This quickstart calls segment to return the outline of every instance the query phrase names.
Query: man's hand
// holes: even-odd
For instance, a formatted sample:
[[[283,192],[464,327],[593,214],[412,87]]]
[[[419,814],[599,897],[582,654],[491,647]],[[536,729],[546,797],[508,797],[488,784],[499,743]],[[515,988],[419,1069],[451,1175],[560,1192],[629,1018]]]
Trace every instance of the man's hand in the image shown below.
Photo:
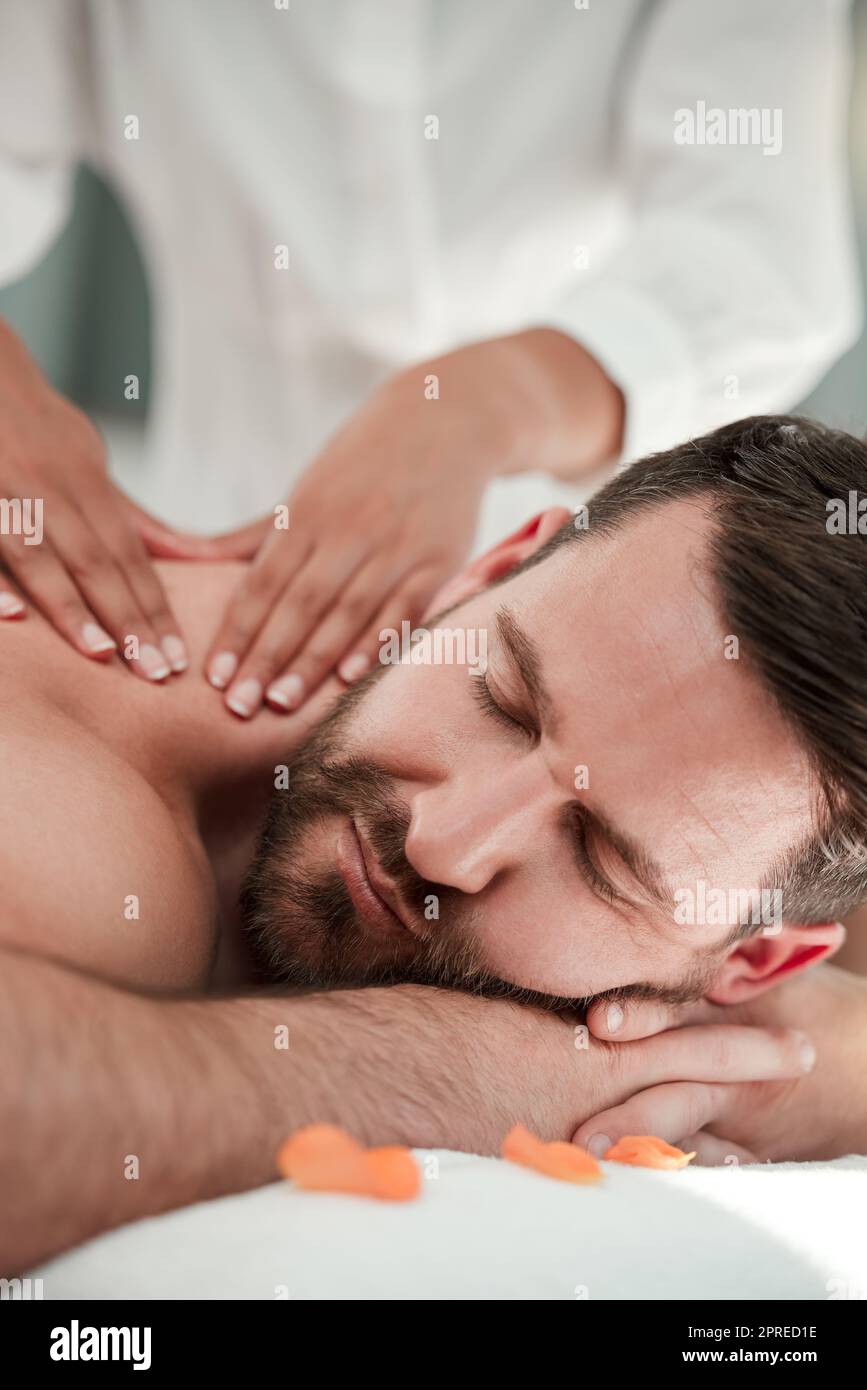
[[[468,346],[396,374],[374,393],[314,460],[287,501],[288,526],[275,525],[283,516],[271,516],[215,541],[179,545],[173,552],[178,558],[222,557],[252,560],[247,576],[223,617],[205,663],[207,676],[235,714],[251,718],[266,703],[280,713],[296,709],[334,668],[345,682],[357,680],[377,661],[382,630],[417,624],[440,586],[460,568],[471,546],[484,489],[494,476],[530,467],[555,472],[569,464],[578,472],[597,466],[620,447],[623,399],[596,362],[577,344],[554,330],[531,331]]]
[[[0,497],[30,509],[29,535],[16,525],[0,529],[0,620],[25,617],[24,597],[29,598],[72,646],[87,657],[101,659],[118,649],[138,676],[154,681],[185,669],[186,657],[179,627],[147,552],[142,533],[155,543],[175,540],[174,534],[136,507],[108,478],[103,441],[86,416],[50,388],[16,335],[0,320]],[[41,528],[36,528],[36,505],[41,511]]]
[[[616,1040],[626,1054],[652,1039],[676,1039],[679,1033],[709,1032],[716,1022],[723,1056],[736,1033],[751,1032],[757,1041],[782,1029],[802,1029],[816,1055],[816,1063],[797,1080],[793,1070],[790,1080],[756,1076],[747,1086],[720,1077],[718,1084],[697,1083],[695,1075],[671,1071],[666,1083],[639,1088],[624,1102],[602,1110],[580,1125],[573,1138],[585,1147],[598,1135],[597,1146],[603,1148],[627,1134],[652,1134],[697,1152],[700,1162],[709,1163],[828,1159],[852,1152],[867,1153],[867,1113],[851,1099],[864,1093],[861,1079],[867,1066],[867,981],[829,965],[820,965],[772,989],[747,1004],[722,1007],[705,1002],[679,1009],[645,1002],[611,1006],[601,1001],[588,1013],[588,1024],[597,1039]]]

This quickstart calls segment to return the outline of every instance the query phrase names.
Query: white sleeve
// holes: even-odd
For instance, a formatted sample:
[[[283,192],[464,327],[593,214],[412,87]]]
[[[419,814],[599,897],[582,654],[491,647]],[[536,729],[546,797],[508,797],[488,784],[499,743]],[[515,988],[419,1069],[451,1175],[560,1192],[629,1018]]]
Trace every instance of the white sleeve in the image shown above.
[[[72,201],[72,183],[75,166],[85,153],[91,96],[85,82],[88,29],[86,5],[75,0],[0,0],[0,284],[20,278],[41,259],[66,222]]]
[[[861,320],[860,290],[851,230],[846,150],[849,79],[849,6],[843,0],[667,0],[657,6],[640,36],[618,105],[617,155],[631,204],[631,232],[594,279],[567,292],[544,320],[584,344],[623,390],[628,403],[623,459],[628,460],[748,414],[791,408],[857,336]],[[767,147],[773,149],[774,111],[779,111],[780,151],[766,154],[761,144],[678,144],[674,130],[689,131],[684,113],[713,110],[765,109]]]

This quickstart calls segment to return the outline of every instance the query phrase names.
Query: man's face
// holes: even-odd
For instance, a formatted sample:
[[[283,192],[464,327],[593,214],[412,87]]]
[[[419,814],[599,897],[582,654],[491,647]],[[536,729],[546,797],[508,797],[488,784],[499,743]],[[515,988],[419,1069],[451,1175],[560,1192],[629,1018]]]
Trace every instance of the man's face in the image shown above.
[[[487,632],[487,673],[471,675],[465,665],[404,662],[381,670],[349,694],[289,764],[288,789],[275,792],[269,824],[245,893],[249,926],[260,935],[266,958],[286,979],[326,985],[408,980],[443,984],[505,983],[544,995],[574,999],[641,985],[672,993],[709,984],[737,919],[681,925],[673,901],[676,890],[757,890],[773,865],[809,829],[811,785],[803,752],[721,623],[705,561],[709,526],[696,503],[678,501],[635,517],[613,536],[585,537],[503,584],[476,594],[449,613],[442,626]]]

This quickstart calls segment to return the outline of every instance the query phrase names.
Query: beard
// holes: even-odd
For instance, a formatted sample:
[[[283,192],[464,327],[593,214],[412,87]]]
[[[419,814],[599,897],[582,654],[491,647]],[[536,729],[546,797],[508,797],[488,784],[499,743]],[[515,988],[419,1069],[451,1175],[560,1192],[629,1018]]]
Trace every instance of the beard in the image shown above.
[[[374,682],[387,671],[382,667],[348,690],[284,765],[286,787],[274,792],[240,896],[245,931],[259,969],[274,983],[305,988],[329,988],[412,983],[499,993],[480,963],[470,929],[473,914],[458,890],[424,881],[409,864],[404,848],[411,815],[396,795],[394,779],[370,760],[351,753],[353,714]],[[362,827],[380,865],[394,885],[413,927],[393,940],[374,934],[359,917],[336,863],[335,845],[339,832],[351,820]]]

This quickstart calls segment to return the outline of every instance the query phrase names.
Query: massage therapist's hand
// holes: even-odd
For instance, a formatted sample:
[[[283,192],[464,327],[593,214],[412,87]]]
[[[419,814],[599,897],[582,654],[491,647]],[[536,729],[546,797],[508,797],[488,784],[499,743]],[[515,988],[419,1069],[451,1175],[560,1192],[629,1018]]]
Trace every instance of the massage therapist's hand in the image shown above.
[[[50,387],[20,341],[0,319],[0,496],[7,504],[0,527],[0,619],[24,618],[28,598],[81,654],[99,660],[118,649],[138,676],[151,680],[163,679],[186,664],[179,628],[148,555],[142,533],[157,543],[175,538],[122,494],[108,478],[103,441],[87,417]]]
[[[284,506],[254,525],[212,542],[229,558],[253,557],[249,572],[224,615],[206,660],[206,673],[234,713],[249,718],[265,704],[284,712],[296,709],[334,668],[347,683],[363,675],[378,659],[380,631],[417,623],[438,588],[459,569],[471,546],[484,490],[494,475],[524,468],[592,467],[617,449],[622,425],[622,397],[593,359],[573,341],[552,330],[536,330],[473,345],[399,373],[387,380],[345,424],[312,463]],[[196,547],[176,553],[196,558]]]
[[[676,1009],[654,1003],[628,1002],[610,1018],[604,1001],[593,1006],[586,1021],[598,1038],[615,1039],[625,1054],[653,1039],[675,1039],[679,1034],[717,1033],[721,1059],[740,1046],[734,1035],[752,1033],[760,1049],[754,1054],[757,1063],[767,1040],[780,1036],[780,1030],[803,1030],[816,1061],[798,1077],[794,1069],[789,1080],[756,1076],[752,1084],[698,1082],[694,1073],[671,1073],[666,1083],[643,1088],[612,1108],[605,1108],[583,1123],[573,1138],[584,1146],[597,1134],[613,1142],[627,1134],[653,1134],[698,1153],[698,1162],[709,1163],[826,1159],[852,1152],[867,1153],[867,1109],[862,1078],[867,1067],[867,980],[823,963],[769,990],[746,1004],[719,1006],[705,1002]]]

